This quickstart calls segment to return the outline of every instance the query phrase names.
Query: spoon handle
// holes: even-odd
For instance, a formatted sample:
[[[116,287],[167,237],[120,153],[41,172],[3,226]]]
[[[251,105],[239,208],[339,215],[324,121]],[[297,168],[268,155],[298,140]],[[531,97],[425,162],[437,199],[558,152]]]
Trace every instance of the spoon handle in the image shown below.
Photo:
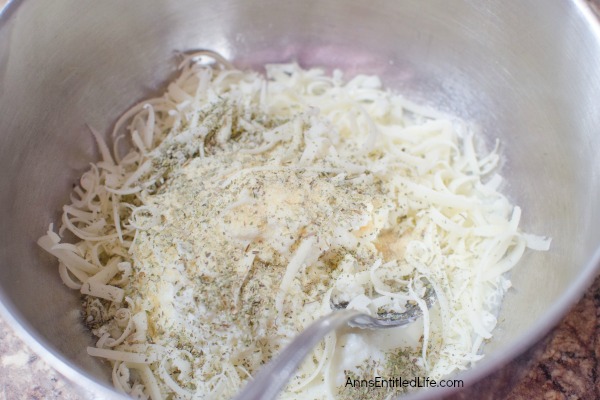
[[[328,333],[347,323],[362,313],[355,310],[340,310],[331,313],[319,319],[312,324],[292,341],[280,354],[261,369],[254,379],[250,381],[238,395],[232,400],[271,400],[275,399],[286,385],[304,359],[312,350],[317,343]]]

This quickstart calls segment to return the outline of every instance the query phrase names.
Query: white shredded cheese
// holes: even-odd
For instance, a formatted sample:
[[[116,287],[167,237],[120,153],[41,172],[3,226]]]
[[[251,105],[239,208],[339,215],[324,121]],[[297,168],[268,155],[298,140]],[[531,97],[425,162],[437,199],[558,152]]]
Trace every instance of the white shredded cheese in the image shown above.
[[[52,227],[37,243],[59,260],[59,274],[67,286],[85,295],[85,322],[100,340],[87,353],[111,361],[115,388],[133,397],[156,399],[222,398],[233,396],[258,369],[314,320],[331,311],[330,300],[373,314],[383,311],[404,311],[409,301],[421,307],[424,317],[407,328],[379,332],[348,329],[328,336],[301,367],[281,398],[353,398],[345,384],[346,378],[368,379],[374,376],[428,376],[436,380],[468,367],[479,359],[482,342],[491,337],[496,323],[495,312],[510,283],[507,275],[527,249],[548,250],[551,240],[519,231],[520,210],[497,191],[503,180],[492,172],[498,161],[497,146],[488,154],[478,155],[479,140],[467,123],[415,104],[383,88],[379,77],[358,75],[346,83],[340,70],[329,76],[319,69],[304,70],[295,64],[266,65],[266,77],[254,72],[237,71],[221,56],[205,52],[185,57],[180,74],[161,97],[139,103],[115,122],[112,152],[99,133],[90,128],[102,157],[81,179],[64,210],[58,235]],[[428,280],[436,293],[437,302],[427,310],[422,277]],[[127,135],[130,139],[130,152],[121,155],[118,143]],[[61,242],[66,230],[79,239],[73,244]],[[372,398],[390,396],[388,391],[371,392]],[[217,65],[205,65],[206,56],[217,60]]]

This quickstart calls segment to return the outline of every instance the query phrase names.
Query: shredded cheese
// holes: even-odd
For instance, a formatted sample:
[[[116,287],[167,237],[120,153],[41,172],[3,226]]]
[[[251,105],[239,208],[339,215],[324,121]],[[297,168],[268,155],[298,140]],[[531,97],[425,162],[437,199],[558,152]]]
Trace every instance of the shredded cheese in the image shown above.
[[[85,323],[100,340],[87,353],[111,361],[115,388],[135,398],[220,398],[233,396],[256,371],[311,322],[330,311],[331,300],[375,315],[381,310],[403,312],[410,301],[422,308],[423,318],[408,328],[385,331],[358,331],[350,329],[329,336],[303,364],[281,398],[352,398],[344,384],[347,377],[366,380],[375,375],[445,377],[481,359],[480,348],[496,326],[495,312],[510,284],[507,275],[527,249],[548,250],[551,239],[523,233],[518,228],[521,212],[498,191],[503,179],[492,172],[498,163],[498,146],[480,158],[478,138],[467,123],[412,103],[382,87],[379,77],[359,75],[345,82],[341,70],[329,76],[319,69],[304,70],[295,64],[267,65],[266,74],[238,71],[219,55],[203,52],[184,58],[180,76],[171,83],[163,96],[138,103],[114,124],[112,153],[100,134],[91,129],[102,159],[83,175],[64,210],[58,235],[52,227],[37,243],[59,260],[59,274],[67,286],[85,295]],[[422,298],[425,291],[421,278],[427,278],[436,292],[437,303],[429,310]],[[65,230],[79,238],[77,244],[61,243]],[[118,152],[120,139],[130,137],[129,153]],[[388,396],[390,392],[371,393],[372,398]],[[206,65],[207,56],[217,60],[217,65]]]

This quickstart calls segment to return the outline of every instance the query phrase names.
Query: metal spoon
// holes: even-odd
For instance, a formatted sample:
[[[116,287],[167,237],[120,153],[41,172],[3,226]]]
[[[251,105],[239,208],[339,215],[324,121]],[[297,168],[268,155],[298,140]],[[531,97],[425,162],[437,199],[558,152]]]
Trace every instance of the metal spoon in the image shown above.
[[[262,368],[253,380],[249,382],[241,392],[233,400],[274,400],[286,385],[304,359],[314,347],[329,332],[347,324],[353,327],[373,329],[399,327],[413,322],[422,316],[421,308],[415,304],[409,304],[404,313],[388,312],[383,312],[374,317],[365,314],[359,311],[344,309],[348,305],[343,303],[339,304],[331,303],[333,312],[317,320],[299,335],[275,358]],[[435,300],[435,292],[431,285],[427,285],[425,294],[423,298],[430,309]]]

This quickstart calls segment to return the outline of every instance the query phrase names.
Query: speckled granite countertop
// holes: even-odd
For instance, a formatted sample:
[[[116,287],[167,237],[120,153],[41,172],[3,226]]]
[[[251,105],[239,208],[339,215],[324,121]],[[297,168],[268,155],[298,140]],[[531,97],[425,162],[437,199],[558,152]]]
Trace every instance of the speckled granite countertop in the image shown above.
[[[584,297],[549,335],[546,343],[539,344],[542,354],[529,370],[527,374],[514,388],[508,398],[512,400],[529,399],[545,399],[549,400],[560,399],[600,399],[600,278],[599,276]],[[513,368],[512,363],[505,368]]]
[[[505,366],[504,371],[522,367],[523,363],[528,363],[526,375],[514,385],[507,396],[501,396],[505,400],[538,399],[554,400],[589,399],[600,399],[600,276],[581,300],[561,322],[557,327],[527,353],[534,356],[533,362],[524,357]],[[79,400],[81,395],[70,382],[55,371],[43,360],[33,353],[12,331],[5,321],[0,318],[0,400],[12,400],[16,399]],[[587,0],[599,16],[598,0]],[[7,1],[0,0],[0,10]],[[502,377],[503,370],[494,376]]]
[[[72,384],[52,369],[46,362],[42,360],[30,350],[26,346],[12,331],[10,327],[0,318],[0,400],[29,399],[49,399],[74,400],[79,399],[78,394],[71,388]]]

